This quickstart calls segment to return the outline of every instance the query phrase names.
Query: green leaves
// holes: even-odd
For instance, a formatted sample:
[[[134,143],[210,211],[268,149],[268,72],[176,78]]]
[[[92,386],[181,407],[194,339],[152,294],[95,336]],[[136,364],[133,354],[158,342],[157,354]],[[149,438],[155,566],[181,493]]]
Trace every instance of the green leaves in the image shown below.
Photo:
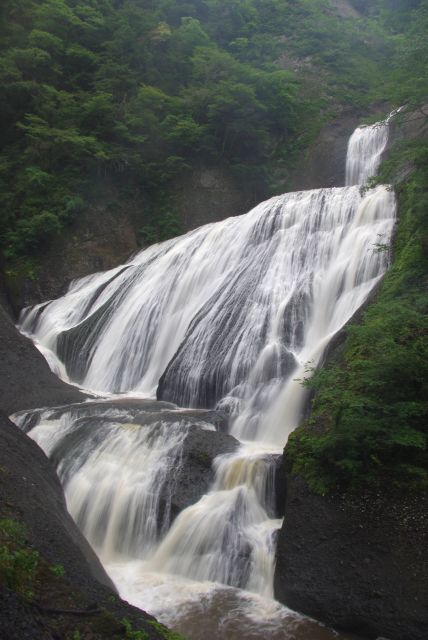
[[[424,3],[415,2],[415,18],[392,22],[388,3],[379,0],[363,20],[341,20],[324,0],[232,0],[161,0],[157,2],[94,0],[4,0],[1,7],[0,40],[0,151],[9,167],[1,201],[8,228],[0,232],[1,237],[17,238],[17,221],[48,210],[62,220],[69,215],[60,211],[66,200],[82,189],[88,207],[93,176],[126,185],[127,192],[151,199],[158,190],[168,191],[176,177],[201,164],[224,164],[245,187],[251,182],[254,200],[283,190],[299,155],[312,143],[323,121],[349,101],[354,106],[369,103],[373,95],[417,102],[423,94],[426,71],[424,30],[427,24]],[[25,193],[21,186],[30,166],[55,177],[55,188],[42,187],[41,177],[25,184],[36,193]],[[143,212],[137,226],[148,223]],[[20,251],[31,246],[23,241]]]
[[[338,486],[359,489],[362,485],[388,482],[420,489],[428,484],[428,454],[427,450],[428,428],[428,303],[426,295],[426,252],[424,246],[428,231],[426,207],[428,193],[427,144],[420,143],[395,156],[395,169],[412,157],[416,166],[413,174],[399,188],[400,220],[395,240],[393,266],[385,278],[377,300],[369,307],[360,323],[349,327],[344,352],[305,383],[315,391],[311,419],[291,436],[287,450],[294,472],[303,474],[314,489],[323,492]]]
[[[25,546],[25,531],[17,521],[10,519],[2,519],[0,522],[0,583],[4,585],[27,600],[31,600],[33,596],[33,588],[40,558],[39,553]]]

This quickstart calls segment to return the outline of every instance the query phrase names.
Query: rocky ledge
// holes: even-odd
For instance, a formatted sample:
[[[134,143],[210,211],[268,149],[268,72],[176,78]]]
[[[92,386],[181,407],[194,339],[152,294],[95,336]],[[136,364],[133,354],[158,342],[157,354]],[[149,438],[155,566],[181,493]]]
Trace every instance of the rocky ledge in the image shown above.
[[[69,424],[69,429],[63,438],[51,450],[50,459],[54,467],[61,468],[60,477],[64,487],[76,470],[77,459],[82,466],[100,441],[105,441],[111,432],[117,434],[121,428],[137,431],[150,428],[150,437],[154,438],[158,432],[178,430],[184,433],[178,461],[175,449],[165,455],[172,456],[170,463],[176,469],[173,475],[168,474],[159,480],[160,486],[158,513],[159,530],[169,525],[182,510],[197,502],[209,489],[214,479],[213,461],[218,456],[233,453],[241,445],[234,437],[222,431],[227,420],[225,415],[216,410],[180,409],[168,402],[124,397],[105,401],[99,400],[14,414],[13,418],[26,434],[39,425],[40,420],[48,421],[61,419]]]

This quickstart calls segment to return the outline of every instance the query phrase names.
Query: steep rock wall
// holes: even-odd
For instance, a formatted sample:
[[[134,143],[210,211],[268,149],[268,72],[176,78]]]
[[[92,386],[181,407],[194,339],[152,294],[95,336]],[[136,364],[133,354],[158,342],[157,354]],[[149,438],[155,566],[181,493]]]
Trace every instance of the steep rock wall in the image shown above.
[[[175,183],[172,188],[174,205],[183,222],[184,229],[188,231],[205,224],[222,220],[228,217],[243,214],[258,203],[252,194],[250,184],[246,194],[225,168],[218,167],[203,167],[196,169],[189,175]]]
[[[424,599],[428,589],[428,560],[426,553],[428,542],[428,497],[400,492],[387,487],[380,491],[364,492],[358,495],[339,493],[324,497],[312,493],[301,478],[288,475],[285,520],[278,537],[278,549],[275,579],[275,594],[277,599],[294,609],[315,617],[334,627],[373,638],[381,636],[396,640],[425,640],[428,626],[428,615]]]
[[[45,567],[43,579],[39,578],[35,584],[33,597],[24,598],[4,581],[4,576],[0,573],[0,637],[10,640],[49,640],[53,638],[71,637],[73,630],[79,631],[78,637],[90,637],[96,640],[129,636],[121,622],[125,617],[134,628],[144,630],[148,639],[157,640],[165,637],[150,624],[154,619],[119,599],[113,586],[96,556],[74,523],[66,509],[63,493],[58,479],[50,463],[39,447],[0,413],[0,519],[11,519],[25,527],[25,544],[27,549],[37,551],[39,555],[38,566]],[[47,568],[59,565],[65,577],[60,577]]]
[[[3,308],[0,305],[0,410],[8,415],[15,411],[46,406],[65,404],[84,400],[86,396],[76,388],[66,384],[60,380],[53,374],[44,358],[31,341],[20,334]]]
[[[314,143],[299,161],[290,179],[289,190],[293,191],[329,187],[343,186],[345,182],[346,155],[349,138],[362,119],[359,115],[351,112],[340,115],[324,126]]]

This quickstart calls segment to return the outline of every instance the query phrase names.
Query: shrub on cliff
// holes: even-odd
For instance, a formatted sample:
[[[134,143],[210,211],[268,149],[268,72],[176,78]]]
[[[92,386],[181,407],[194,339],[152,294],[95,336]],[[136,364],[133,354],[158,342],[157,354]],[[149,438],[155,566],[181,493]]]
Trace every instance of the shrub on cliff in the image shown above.
[[[397,188],[400,219],[393,249],[393,264],[384,281],[376,301],[370,306],[360,323],[350,326],[343,353],[304,383],[315,392],[311,418],[291,436],[286,450],[294,472],[303,474],[313,489],[324,492],[338,485],[354,488],[367,484],[387,482],[422,488],[428,486],[428,320],[427,277],[428,199],[428,144],[417,143],[399,151],[383,168],[381,178],[386,181],[402,162],[412,159],[415,169],[411,176]]]

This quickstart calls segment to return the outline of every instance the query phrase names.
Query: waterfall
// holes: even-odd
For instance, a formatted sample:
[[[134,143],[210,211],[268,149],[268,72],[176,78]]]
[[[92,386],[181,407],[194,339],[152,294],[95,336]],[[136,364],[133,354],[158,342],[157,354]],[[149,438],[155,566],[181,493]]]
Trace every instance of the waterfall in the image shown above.
[[[44,306],[27,311],[23,316],[22,329],[33,334],[45,349],[50,347],[65,364],[69,378],[87,388],[103,392],[134,392],[153,397],[159,382],[158,397],[184,406],[197,407],[220,407],[236,418],[235,434],[246,439],[268,440],[276,445],[283,445],[286,438],[282,426],[267,428],[261,419],[277,397],[287,378],[296,377],[302,366],[311,361],[315,364],[328,341],[350,318],[382,276],[387,266],[387,254],[376,250],[376,244],[388,244],[394,222],[394,195],[382,185],[362,196],[357,186],[286,194],[263,203],[247,214],[200,228],[182,237],[150,248],[131,260],[126,269],[120,268],[75,282],[65,296]],[[286,428],[296,426],[299,412],[298,402]]]
[[[381,156],[386,147],[388,139],[388,126],[382,122],[374,126],[370,126],[360,127],[356,129],[349,140],[348,147],[346,165],[346,185],[354,185],[365,184],[369,178],[375,174],[380,162]]]
[[[347,323],[380,280],[388,267],[388,255],[377,247],[390,243],[395,217],[394,194],[386,185],[363,191],[359,186],[374,174],[387,141],[387,125],[358,128],[348,146],[346,187],[291,193],[271,198],[245,215],[210,224],[140,252],[121,267],[72,282],[64,297],[23,311],[20,329],[32,336],[60,375],[82,386],[107,395],[110,400],[14,416],[54,461],[64,486],[68,508],[125,597],[159,615],[167,623],[178,620],[202,592],[215,609],[221,583],[231,601],[250,602],[254,611],[273,598],[275,531],[280,525],[274,502],[274,467],[290,432],[298,425],[306,398],[301,379],[319,363],[331,338]],[[173,504],[191,438],[207,439],[207,433],[225,439],[215,458],[209,486],[176,514]],[[136,409],[115,393],[162,400]],[[217,433],[217,415],[227,415],[229,435]],[[283,623],[284,609],[269,609],[272,620]],[[197,465],[207,453],[196,448]],[[152,596],[160,590],[162,605]]]
[[[387,146],[389,137],[389,123],[404,107],[400,107],[391,112],[386,119],[369,126],[365,125],[358,127],[351,136],[348,143],[346,162],[346,178],[345,183],[347,186],[354,185],[362,185],[366,184],[368,180],[376,174],[384,152]]]

